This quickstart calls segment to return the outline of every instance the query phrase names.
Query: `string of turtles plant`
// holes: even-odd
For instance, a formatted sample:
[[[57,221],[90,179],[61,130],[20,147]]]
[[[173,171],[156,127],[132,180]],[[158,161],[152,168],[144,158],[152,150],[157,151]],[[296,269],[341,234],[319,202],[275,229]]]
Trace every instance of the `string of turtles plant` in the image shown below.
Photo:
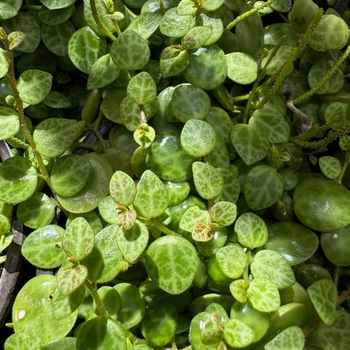
[[[350,124],[348,70],[349,41],[348,12],[325,11],[310,0],[227,1],[219,0],[40,0],[4,0],[0,6],[0,137],[10,145],[13,156],[0,163],[0,251],[6,250],[13,236],[10,231],[12,213],[31,230],[21,252],[33,266],[54,270],[54,275],[38,275],[27,282],[17,295],[12,312],[13,334],[5,341],[5,349],[112,349],[128,350],[177,349],[213,350],[236,349],[348,349],[349,339],[348,284],[350,212],[349,134]],[[285,21],[264,25],[264,19],[286,13]],[[62,211],[62,224],[52,223],[57,207]],[[326,150],[336,140],[339,149]],[[106,119],[112,127],[105,133]],[[96,143],[86,142],[94,134]]]

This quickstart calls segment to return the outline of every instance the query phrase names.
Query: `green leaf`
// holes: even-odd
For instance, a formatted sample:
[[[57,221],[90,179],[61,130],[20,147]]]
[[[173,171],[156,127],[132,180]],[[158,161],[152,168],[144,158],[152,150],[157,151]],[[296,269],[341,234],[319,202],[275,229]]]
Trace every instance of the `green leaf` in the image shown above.
[[[41,39],[40,26],[38,22],[30,13],[22,11],[18,11],[17,15],[1,23],[2,26],[6,33],[16,32],[22,32],[26,35],[24,39],[16,48],[16,50],[27,53],[33,53],[38,47],[40,43]]]
[[[65,261],[66,255],[61,246],[62,238],[65,232],[65,230],[59,226],[55,225],[47,225],[32,232],[27,238],[22,247],[22,254],[30,263],[37,267],[49,269],[58,267]]]
[[[341,163],[337,158],[330,156],[324,156],[319,158],[319,165],[322,172],[326,177],[331,179],[335,179],[339,177],[342,171],[342,167]]]
[[[82,217],[77,217],[71,222],[67,228],[65,233],[62,239],[62,247],[68,256],[73,257],[78,261],[80,261],[90,254],[94,246],[94,234],[88,222]]]
[[[17,294],[12,310],[13,327],[16,334],[24,333],[31,337],[39,339],[41,344],[45,344],[52,340],[65,337],[72,330],[77,318],[77,311],[67,317],[56,321],[52,316],[54,311],[51,297],[56,288],[56,277],[48,274],[43,274],[32,278],[27,282]]]
[[[4,344],[4,350],[15,350],[19,349],[24,350],[37,350],[42,349],[40,346],[40,339],[36,337],[28,336],[27,334],[23,333],[12,333],[6,340]],[[1,4],[0,7],[1,9]]]
[[[67,7],[71,5],[76,1],[74,0],[41,0],[41,1],[45,6],[51,10],[59,9]]]
[[[58,196],[58,200],[61,206],[72,213],[85,213],[95,209],[100,201],[108,195],[108,188],[110,179],[113,173],[113,171],[109,163],[95,153],[89,153],[82,156],[90,162],[91,166],[87,182],[80,192],[73,196],[67,197]]]
[[[70,19],[73,14],[76,10],[74,4],[64,8],[52,10],[48,9],[45,5],[41,6],[40,10],[39,11],[39,19],[44,23],[50,25],[56,25],[64,23]]]
[[[37,146],[38,151],[43,155],[49,157],[55,157],[61,155],[71,144],[74,140],[79,127],[79,126],[76,120],[60,118],[48,118],[37,125],[34,131],[33,136],[35,142]]]
[[[66,337],[53,340],[46,344],[42,346],[40,350],[66,350],[75,349],[76,347],[76,338],[74,337],[67,337],[69,336]]]
[[[183,230],[192,233],[196,225],[196,224],[200,222],[209,224],[211,219],[209,212],[207,210],[203,210],[201,209],[197,206],[193,206],[189,208],[188,208],[182,216],[179,227]]]
[[[69,197],[73,196],[79,192],[84,187],[88,180],[89,175],[91,166],[90,162],[82,156],[75,154],[67,154],[57,159],[52,168],[50,176],[51,180],[51,184],[54,190],[57,195],[65,197]]]
[[[288,45],[282,45],[278,50],[276,54],[271,58],[271,53],[272,55],[273,49],[269,50],[267,57],[263,58],[261,63],[263,68],[265,66],[267,62],[271,59],[271,60],[268,65],[266,69],[266,73],[267,75],[271,75],[275,73],[284,66],[286,61],[289,57],[291,54],[293,47]]]
[[[273,10],[280,12],[289,12],[292,6],[292,1],[290,0],[277,0],[270,5]]]
[[[176,236],[163,236],[154,241],[147,250],[145,257],[145,266],[149,276],[161,289],[170,294],[180,294],[189,288],[196,274],[198,266],[198,260],[197,253],[192,244],[182,237]]]
[[[337,310],[335,313],[335,320],[331,325],[327,325],[322,322],[319,325],[317,329],[318,339],[320,345],[323,349],[346,350],[350,350],[350,337],[348,332],[350,324],[350,317],[349,313],[345,311]]]
[[[220,267],[226,276],[233,279],[238,278],[242,275],[247,265],[247,258],[246,254],[241,246],[233,242],[232,244],[219,248],[215,254]],[[231,258],[234,257],[234,259]]]
[[[206,27],[211,29],[211,35],[207,41],[205,42],[203,46],[207,46],[211,45],[215,43],[219,40],[222,35],[224,30],[223,23],[222,19],[217,17],[214,11],[213,13],[207,12],[205,13],[201,11],[201,13],[197,17],[196,21],[198,25]]]
[[[0,20],[5,20],[16,16],[17,15],[17,11],[14,7],[9,4],[5,3],[0,3]]]
[[[153,79],[148,72],[140,72],[131,79],[128,84],[127,89],[127,96],[134,102],[138,104],[148,104],[152,102],[156,98],[157,94],[157,88],[155,83]]]
[[[112,59],[110,54],[106,54],[96,60],[92,66],[90,72],[88,79],[87,87],[89,90],[101,88],[111,83],[116,80],[120,73],[120,69],[115,65]]]
[[[17,203],[22,202],[29,198],[34,192],[37,186],[38,179],[37,178],[37,173],[31,162],[28,159],[18,156],[7,159],[0,164],[0,200],[1,200],[7,203]]]
[[[14,49],[25,39],[26,35],[26,34],[20,31],[13,31],[15,32],[11,32],[8,36],[9,44],[9,49],[12,50]]]
[[[160,12],[148,12],[146,13],[142,13],[133,19],[129,25],[127,30],[132,30],[138,33],[142,38],[146,40],[156,31],[159,26],[162,16]]]
[[[239,84],[244,85],[251,84],[256,80],[258,71],[258,66],[255,60],[249,55],[245,53],[241,52],[231,52],[233,53],[226,54],[226,58],[227,62],[228,70],[227,76],[233,81]]]
[[[232,295],[235,299],[241,303],[245,303],[247,299],[247,291],[249,286],[249,282],[243,279],[236,279],[230,283],[229,288]]]
[[[102,348],[106,349],[118,346],[118,350],[127,350],[125,332],[121,325],[115,321],[111,318],[107,318],[100,316],[88,320],[84,323],[79,330],[77,338],[76,349],[79,350],[87,350],[85,349],[97,350]]]
[[[214,11],[221,7],[221,6],[224,2],[224,0],[202,0],[201,3],[203,9],[207,11]]]
[[[185,36],[188,31],[191,27],[193,17],[190,15],[179,15],[178,16],[176,6],[166,11],[162,18],[160,22],[160,30],[163,35],[170,37],[179,38]]]
[[[13,233],[8,230],[9,231],[2,232],[0,235],[0,252],[2,252],[10,245],[13,240]],[[9,227],[10,227],[10,225],[8,219],[2,215],[0,217],[1,222],[0,223],[2,229],[4,229],[5,225]]]
[[[339,138],[339,146],[342,150],[346,151],[350,150],[350,136],[348,135],[344,135]]]
[[[297,350],[303,350],[304,348],[305,339],[304,334],[301,328],[296,326],[292,326],[283,330],[272,340],[265,345],[265,350],[278,350],[282,349]]]
[[[253,330],[240,320],[236,319],[230,319],[225,323],[224,335],[225,341],[231,346],[237,348],[242,348],[247,346],[252,343],[254,338],[254,334]]]
[[[290,286],[295,283],[295,278],[294,273],[291,267],[285,259],[278,253],[274,251],[270,250],[260,250],[255,255],[251,264],[251,272],[254,278],[267,278],[275,284],[278,289],[282,289]]]
[[[118,215],[120,211],[117,207],[117,203],[113,200],[111,196],[108,196],[104,198],[98,203],[98,209],[101,216],[107,223],[120,225],[121,223],[118,217]]]
[[[103,286],[99,288],[97,292],[107,311],[110,317],[116,319],[120,310],[121,306],[121,298],[117,290],[110,286]],[[98,316],[100,314],[98,310],[96,303],[94,299],[93,305],[94,305],[95,312]]]
[[[46,47],[55,54],[59,56],[66,56],[68,53],[68,47],[69,41],[72,36],[75,32],[75,29],[73,25],[69,20],[65,22],[60,24],[55,25],[47,24],[42,24],[41,31],[42,35],[42,39]]]
[[[162,181],[150,170],[146,170],[142,175],[137,185],[137,191],[136,196],[133,203],[135,209],[140,216],[147,218],[154,218],[162,214],[168,206],[167,193],[166,189]]]
[[[245,198],[249,207],[255,210],[263,209],[268,207],[277,202],[281,197],[283,193],[284,188],[282,180],[275,168],[271,166],[267,165],[256,165],[249,171],[245,179],[244,188],[244,192]]]
[[[95,235],[95,247],[91,253],[82,262],[88,269],[89,273],[88,278],[93,281],[99,283],[105,283],[110,281],[117,276],[121,269],[121,264],[123,260],[122,254],[118,246],[116,239],[117,233],[119,229],[119,225],[109,225]]]
[[[222,140],[224,143],[228,143],[230,140],[230,131],[232,127],[232,123],[230,118],[227,112],[221,108],[217,107],[210,107],[210,109],[208,113],[207,113],[205,117],[205,121],[211,125],[214,129],[217,135],[217,138]]]
[[[71,103],[69,99],[63,94],[57,91],[50,91],[46,98],[45,98],[43,102],[49,107],[58,109],[63,108],[67,108],[71,106]]]
[[[136,326],[140,323],[144,316],[146,311],[146,302],[144,297],[142,293],[139,288],[129,283],[119,283],[114,286],[121,298],[121,307],[118,316],[118,321],[120,322],[124,329],[130,329]]]
[[[71,37],[69,41],[68,48],[68,53],[69,57],[74,65],[80,70],[85,73],[89,74],[94,64],[99,58],[105,54],[106,50],[106,39],[102,37],[97,36],[94,32],[90,27],[86,26],[77,30]]]
[[[0,78],[1,78],[5,77],[7,73],[9,68],[10,60],[6,51],[0,48]],[[0,11],[1,13],[1,9]]]
[[[320,279],[312,284],[307,290],[310,297],[312,303],[316,310],[318,315],[321,319],[326,325],[330,325],[334,322],[335,318],[336,308],[338,297],[338,292],[336,287],[333,281],[328,279]]]
[[[185,124],[181,131],[180,140],[182,148],[189,154],[195,157],[201,157],[206,155],[211,152],[214,147],[216,143],[216,135],[215,131],[210,124],[202,120],[190,119]]]
[[[109,188],[110,194],[113,200],[120,205],[127,207],[132,203],[136,194],[136,186],[133,179],[125,173],[121,171],[116,171],[113,175],[111,179],[109,184]]]
[[[189,62],[189,55],[187,51],[176,47],[171,46],[165,48],[162,52],[160,58],[160,67],[161,73],[163,77],[168,77],[175,76],[183,72],[187,66]]]
[[[136,220],[135,224],[133,225],[131,229],[127,230],[122,227],[121,226],[117,234],[117,243],[119,248],[122,253],[125,260],[126,261],[131,264],[135,262],[142,254],[146,248],[149,240],[149,235],[147,227],[140,221]]]
[[[270,108],[264,107],[253,112],[252,116],[249,120],[249,125],[255,126],[257,128],[265,135],[269,142],[274,143],[278,143],[287,142],[289,137],[289,126],[283,114],[276,111],[271,112]]]
[[[197,161],[193,163],[192,168],[195,187],[197,191],[201,197],[207,199],[211,199],[218,195],[221,191],[223,187],[224,181],[222,176],[220,172],[215,168],[209,164],[202,162]]]
[[[251,212],[246,212],[239,216],[235,223],[234,228],[234,232],[236,236],[239,243],[251,249],[263,246],[266,242],[268,238],[268,230],[266,225],[264,221],[257,215]]]
[[[50,92],[53,78],[51,74],[43,71],[34,69],[30,69],[23,72],[19,77],[17,85],[20,97],[23,101],[29,104],[34,105],[38,104],[44,100]]]
[[[68,295],[78,288],[83,285],[87,277],[88,273],[87,268],[83,265],[74,265],[70,263],[62,265],[59,269],[57,273],[57,285],[60,292],[64,295]]]
[[[214,198],[214,202],[227,201],[234,203],[236,203],[238,199],[240,192],[240,184],[237,176],[237,172],[234,171],[230,168],[217,168],[217,169],[221,174],[223,176],[224,184],[222,189],[220,193]]]
[[[110,52],[112,59],[117,67],[121,69],[128,70],[137,70],[141,69],[146,66],[150,58],[150,51],[149,47],[147,43],[136,31],[132,30],[126,30],[114,41],[111,47]]]
[[[0,106],[0,140],[4,140],[11,137],[12,136],[16,135],[20,128],[19,120],[17,112],[12,108],[4,106]]]
[[[164,182],[168,195],[168,200],[169,206],[173,206],[181,203],[186,199],[189,194],[190,190],[190,186],[188,182],[176,182],[166,181]]]
[[[136,143],[143,148],[148,148],[153,142],[155,138],[156,134],[154,129],[146,123],[143,123],[138,126],[134,132],[133,136]]]
[[[344,127],[350,123],[350,107],[347,103],[339,102],[335,101],[337,102],[332,102],[328,104],[327,104],[326,108],[324,112],[324,118],[326,122],[332,122],[331,127],[332,129],[336,131]]]
[[[45,194],[40,192],[35,192],[30,198],[25,201],[20,203],[17,210],[17,215],[19,220],[25,225],[33,229],[36,229],[50,224],[53,219],[55,215],[55,210],[56,206],[54,202]]]
[[[178,5],[176,10],[178,15],[193,15],[196,13],[197,9],[196,5],[195,5],[194,1],[190,0],[181,0]]]
[[[265,248],[269,250],[273,250],[279,253],[288,261],[291,266],[295,266],[300,264],[313,256],[317,249],[319,244],[319,240],[316,234],[303,225],[293,222],[285,221],[287,222],[276,222],[268,227],[269,235],[267,242],[265,244]],[[333,238],[333,233],[331,235]]]
[[[181,46],[185,49],[197,50],[198,49],[210,38],[212,31],[212,29],[208,27],[201,26],[197,26],[195,27],[190,29],[187,33],[182,39],[181,42]]]
[[[86,289],[84,285],[82,285],[68,295],[63,295],[57,287],[53,295],[52,301],[53,305],[53,316],[55,320],[59,320],[64,318],[72,314],[83,302],[85,298],[86,294]]]
[[[211,220],[221,225],[225,226],[229,226],[236,220],[237,212],[237,205],[231,202],[221,201],[216,203],[211,207],[209,211],[211,218]]]
[[[201,47],[196,51],[190,55],[188,65],[184,71],[184,76],[188,82],[199,88],[206,90],[211,90],[223,83],[227,76],[227,63],[224,52],[216,45],[210,45],[212,46]]]
[[[266,278],[254,278],[250,283],[247,291],[247,295],[251,304],[256,310],[267,313],[275,311],[279,308],[281,303],[278,289],[272,281]]]
[[[245,164],[250,165],[264,158],[267,154],[269,149],[269,145],[268,141],[263,133],[255,126],[248,124],[237,124],[232,128],[230,136],[232,144],[237,152],[243,160]]]

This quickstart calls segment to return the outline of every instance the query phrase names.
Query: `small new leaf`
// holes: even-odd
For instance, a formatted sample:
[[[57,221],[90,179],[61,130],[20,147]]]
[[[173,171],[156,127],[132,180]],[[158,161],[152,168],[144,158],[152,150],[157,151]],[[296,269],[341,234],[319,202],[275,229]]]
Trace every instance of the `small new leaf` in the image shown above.
[[[16,48],[24,39],[26,36],[26,34],[20,31],[13,31],[15,32],[11,32],[8,36],[9,45],[9,49],[12,50]]]

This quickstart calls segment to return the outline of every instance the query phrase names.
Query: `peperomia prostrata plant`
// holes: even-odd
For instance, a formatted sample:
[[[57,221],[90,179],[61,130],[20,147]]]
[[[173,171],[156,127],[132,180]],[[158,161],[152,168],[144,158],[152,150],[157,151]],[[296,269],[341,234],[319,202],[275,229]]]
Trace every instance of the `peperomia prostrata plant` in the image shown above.
[[[349,349],[350,339],[350,316],[346,302],[349,296],[350,173],[348,169],[350,144],[349,32],[349,11],[344,1],[327,1],[328,9],[310,0],[279,0],[257,1],[229,0],[7,0],[0,2],[0,139],[11,147],[12,157],[0,162],[0,250],[5,252],[12,239],[10,231],[13,215],[31,231],[23,245],[22,254],[33,266],[54,271],[31,278],[18,293],[12,308],[12,334],[5,340],[5,350],[102,349],[135,350],[168,349],[219,350],[240,348],[252,350]],[[61,218],[53,222],[58,211]]]

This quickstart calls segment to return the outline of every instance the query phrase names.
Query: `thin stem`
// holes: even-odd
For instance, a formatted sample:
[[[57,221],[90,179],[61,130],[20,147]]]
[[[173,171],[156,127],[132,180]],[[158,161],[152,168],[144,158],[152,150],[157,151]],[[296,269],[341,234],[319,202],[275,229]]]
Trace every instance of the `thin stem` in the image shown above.
[[[236,17],[235,20],[234,20],[226,26],[224,30],[227,31],[229,31],[240,22],[242,21],[246,18],[255,13],[272,4],[275,0],[268,0],[268,1],[263,3],[244,13]]]
[[[96,303],[96,306],[101,316],[105,318],[108,318],[108,313],[99,295],[98,294],[96,287],[93,283],[86,279],[85,281],[85,285],[89,290],[91,293],[93,299]]]
[[[162,232],[168,235],[176,235],[178,234],[166,227],[166,226],[154,219],[147,219],[139,217],[138,216],[138,220],[139,220],[147,225],[152,226]]]
[[[90,0],[90,5],[93,17],[95,22],[98,26],[105,34],[107,36],[113,41],[117,40],[116,39],[116,38],[104,25],[101,21],[98,15],[98,14],[95,2],[94,0]]]
[[[340,305],[344,302],[350,298],[350,290],[344,292],[338,297],[337,304],[338,305]]]
[[[341,270],[339,266],[335,266],[333,277],[333,281],[336,287],[338,287],[340,275]]]
[[[13,91],[17,106],[17,110],[21,129],[26,139],[33,150],[39,166],[40,171],[44,179],[51,189],[53,194],[55,195],[51,183],[49,175],[41,155],[37,149],[36,145],[26,123],[24,111],[23,102],[20,96],[15,75],[14,56],[13,50],[10,50],[9,45],[8,39],[6,38],[2,40],[10,60],[10,62],[7,76],[10,84]]]
[[[332,76],[347,57],[350,53],[350,46],[348,46],[346,50],[344,52],[331,68],[318,82],[315,86],[305,93],[299,96],[294,99],[293,100],[294,105],[301,104],[305,102],[323,86]]]

